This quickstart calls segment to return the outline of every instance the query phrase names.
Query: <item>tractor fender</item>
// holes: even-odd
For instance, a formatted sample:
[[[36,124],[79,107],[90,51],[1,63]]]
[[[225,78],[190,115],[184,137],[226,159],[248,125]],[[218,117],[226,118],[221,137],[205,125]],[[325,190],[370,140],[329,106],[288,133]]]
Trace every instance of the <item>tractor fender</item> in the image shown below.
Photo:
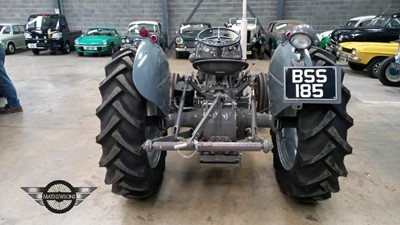
[[[132,75],[134,84],[138,91],[144,98],[157,106],[164,116],[168,115],[169,109],[169,101],[170,77],[170,70],[167,58],[160,46],[146,38],[144,38],[141,42],[137,50],[133,66]]]
[[[267,78],[268,82],[268,89],[270,102],[269,103],[270,111],[273,116],[276,117],[284,111],[285,116],[295,116],[295,110],[291,109],[292,104],[286,103],[285,104],[283,100],[284,96],[284,67],[288,67],[293,66],[292,60],[294,59],[294,48],[287,42],[286,42],[278,46],[271,60],[270,64]]]

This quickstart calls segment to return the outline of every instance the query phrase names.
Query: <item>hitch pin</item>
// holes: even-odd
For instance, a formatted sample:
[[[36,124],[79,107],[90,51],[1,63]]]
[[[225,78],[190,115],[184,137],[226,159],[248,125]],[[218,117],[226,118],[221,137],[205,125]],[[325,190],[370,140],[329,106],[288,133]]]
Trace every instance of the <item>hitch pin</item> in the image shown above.
[[[177,150],[179,149],[188,147],[188,143],[184,143],[180,144],[174,145],[174,149]]]

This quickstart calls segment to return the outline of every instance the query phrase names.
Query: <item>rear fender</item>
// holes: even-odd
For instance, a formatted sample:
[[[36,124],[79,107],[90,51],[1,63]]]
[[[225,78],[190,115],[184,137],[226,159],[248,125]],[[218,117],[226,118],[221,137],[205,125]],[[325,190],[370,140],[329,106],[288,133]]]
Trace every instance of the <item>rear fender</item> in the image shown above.
[[[286,42],[278,46],[273,56],[269,67],[268,78],[268,89],[270,102],[269,103],[271,114],[275,117],[282,113],[285,109],[290,107],[293,104],[284,103],[283,99],[284,87],[283,88],[284,80],[284,67],[293,66],[292,61],[294,58],[294,48],[288,43],[290,42]],[[285,111],[286,116],[295,116],[295,111],[290,109]]]
[[[167,58],[164,52],[159,45],[153,43],[145,37],[140,44],[135,57],[132,74],[134,83],[139,93],[147,100],[156,105],[161,112],[166,116],[169,111],[169,103],[170,71]]]

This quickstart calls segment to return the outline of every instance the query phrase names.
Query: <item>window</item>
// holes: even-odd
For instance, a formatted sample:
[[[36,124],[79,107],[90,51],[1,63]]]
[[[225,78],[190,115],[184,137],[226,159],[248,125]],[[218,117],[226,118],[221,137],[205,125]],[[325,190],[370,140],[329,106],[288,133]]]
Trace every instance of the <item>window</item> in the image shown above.
[[[367,20],[362,22],[362,23],[359,24],[360,27],[366,26],[371,23],[372,19],[371,20]]]
[[[387,27],[390,28],[400,28],[400,22],[399,18],[394,18],[388,23]]]
[[[20,31],[23,32],[25,31],[25,27],[21,25],[18,25]]]
[[[152,32],[156,32],[156,26],[152,24],[133,24],[127,29],[131,32],[134,33],[139,34],[141,29],[144,28],[148,30],[148,31],[154,33]]]
[[[13,25],[13,33],[16,34],[20,34],[21,33],[18,27],[19,26]]]
[[[11,27],[12,26],[6,26],[2,28],[4,29],[3,30],[2,33],[5,34],[11,34],[11,30],[12,32]]]

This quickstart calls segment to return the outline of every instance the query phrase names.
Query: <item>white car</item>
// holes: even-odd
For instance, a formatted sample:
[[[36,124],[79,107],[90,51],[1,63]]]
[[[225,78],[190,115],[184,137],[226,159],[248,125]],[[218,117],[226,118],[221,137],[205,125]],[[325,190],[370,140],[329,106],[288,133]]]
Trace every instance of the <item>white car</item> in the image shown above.
[[[15,23],[9,23],[5,24],[1,23],[0,26],[0,42],[3,46],[7,54],[14,54],[15,50],[18,49],[25,48],[25,40],[24,35],[25,29],[24,25]]]
[[[257,18],[247,18],[247,39],[246,44],[247,42],[246,54],[248,55],[252,55],[256,58],[263,59],[265,50],[264,46],[265,42],[265,38],[261,34],[260,26],[258,25]],[[230,18],[228,24],[225,24],[225,26],[234,30],[239,33],[240,33],[241,29],[241,19],[237,18]]]
[[[365,26],[371,22],[373,18],[377,17],[373,15],[369,15],[367,16],[361,16],[352,18],[346,23],[344,27],[360,27]],[[330,30],[317,34],[317,37],[320,39],[318,40],[322,40],[322,38],[327,37],[331,34],[333,30]]]

